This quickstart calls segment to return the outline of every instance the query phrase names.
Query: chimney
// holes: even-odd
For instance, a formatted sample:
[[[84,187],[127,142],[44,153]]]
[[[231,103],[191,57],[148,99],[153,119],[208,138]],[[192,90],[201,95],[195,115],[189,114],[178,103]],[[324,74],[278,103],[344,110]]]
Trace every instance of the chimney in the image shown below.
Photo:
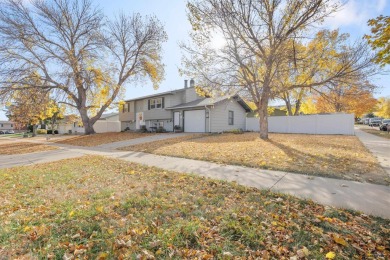
[[[195,86],[195,82],[194,79],[191,79],[190,82],[190,87],[194,87]]]
[[[187,85],[188,81],[189,80],[184,80],[184,88],[187,88],[188,87],[188,83]]]

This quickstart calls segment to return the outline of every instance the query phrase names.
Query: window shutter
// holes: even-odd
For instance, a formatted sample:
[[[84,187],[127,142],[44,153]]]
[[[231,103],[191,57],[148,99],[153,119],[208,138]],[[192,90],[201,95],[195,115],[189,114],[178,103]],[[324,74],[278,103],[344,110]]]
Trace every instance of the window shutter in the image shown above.
[[[162,108],[166,107],[165,106],[164,103],[165,99],[166,98],[162,97]]]
[[[148,110],[150,110],[150,98],[148,101]]]

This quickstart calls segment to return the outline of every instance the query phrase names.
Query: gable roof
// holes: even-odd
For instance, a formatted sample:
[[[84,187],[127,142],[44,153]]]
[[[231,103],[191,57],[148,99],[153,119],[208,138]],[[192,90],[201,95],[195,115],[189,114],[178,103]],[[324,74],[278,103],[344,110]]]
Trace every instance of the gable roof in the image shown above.
[[[209,106],[214,105],[220,102],[225,100],[232,99],[236,100],[245,110],[246,112],[250,112],[252,111],[250,107],[237,95],[233,95],[235,96],[228,96],[212,98],[208,98],[198,99],[190,102],[184,103],[171,107],[167,107],[164,109],[170,110],[177,109],[181,109],[192,108]]]
[[[133,101],[140,100],[148,98],[157,97],[165,95],[173,95],[179,92],[181,92],[187,89],[189,89],[192,87],[189,87],[185,88],[179,89],[163,92],[151,95],[143,96],[136,98],[125,100],[125,102],[128,102]]]
[[[104,120],[111,117],[119,115],[119,113],[111,112],[113,113],[102,114],[100,118],[98,119],[100,120]]]

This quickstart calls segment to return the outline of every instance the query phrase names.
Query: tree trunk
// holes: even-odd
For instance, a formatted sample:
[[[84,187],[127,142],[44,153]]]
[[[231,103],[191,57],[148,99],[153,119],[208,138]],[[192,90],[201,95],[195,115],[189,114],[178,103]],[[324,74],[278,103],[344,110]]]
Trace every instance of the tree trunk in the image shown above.
[[[299,98],[296,102],[295,106],[295,110],[294,115],[295,116],[299,115],[301,106],[301,101]]]
[[[37,134],[37,129],[38,125],[33,125],[33,128],[32,137],[35,137]]]
[[[285,100],[287,111],[289,116],[293,116],[292,108],[290,102],[286,100]]]
[[[93,127],[93,126],[95,122],[96,121],[92,121],[88,116],[87,111],[86,109],[81,109],[79,110],[80,114],[83,124],[85,132],[85,135],[89,135],[94,134],[96,133]]]
[[[260,138],[264,140],[268,140],[268,109],[267,111],[268,105],[268,99],[264,99],[262,98],[261,102],[260,102],[258,111],[259,113],[260,134]]]

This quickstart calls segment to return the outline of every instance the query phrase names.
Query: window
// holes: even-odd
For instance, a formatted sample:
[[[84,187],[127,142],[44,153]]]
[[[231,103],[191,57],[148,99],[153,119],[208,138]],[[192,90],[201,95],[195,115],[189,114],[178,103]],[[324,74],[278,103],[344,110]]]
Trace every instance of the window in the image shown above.
[[[159,109],[163,108],[163,102],[162,98],[157,98],[155,99],[150,99],[149,102],[149,110],[152,109]]]
[[[11,127],[13,127],[13,124],[11,124]]]
[[[228,111],[228,124],[230,125],[234,125],[234,111]]]

